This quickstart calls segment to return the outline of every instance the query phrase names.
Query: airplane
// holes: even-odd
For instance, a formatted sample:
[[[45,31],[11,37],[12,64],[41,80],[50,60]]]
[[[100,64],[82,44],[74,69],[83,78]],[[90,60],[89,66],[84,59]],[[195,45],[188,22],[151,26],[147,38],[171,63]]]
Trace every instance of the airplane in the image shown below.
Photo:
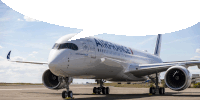
[[[184,90],[190,86],[192,78],[192,76],[187,67],[193,66],[197,66],[200,70],[200,61],[198,60],[179,61],[167,62],[163,62],[160,57],[161,43],[161,34],[158,34],[154,54],[151,54],[147,52],[138,50],[121,45],[91,36],[74,40],[69,40],[73,37],[76,37],[76,34],[68,34],[58,39],[51,50],[48,58],[48,62],[42,62],[20,61],[14,61],[10,59],[11,50],[7,56],[8,61],[21,63],[40,64],[47,64],[49,68],[43,74],[42,79],[44,86],[50,89],[56,90],[66,88],[66,91],[62,91],[62,98],[73,98],[73,92],[69,90],[69,86],[72,82],[74,78],[95,79],[100,86],[93,88],[93,94],[101,94],[109,95],[110,91],[109,87],[104,87],[104,83],[107,81],[116,82],[124,82],[145,81],[149,79],[155,83],[155,87],[149,87],[149,93],[154,95],[159,93],[161,95],[165,94],[165,87],[158,87],[159,77],[161,72],[166,71],[164,79],[167,85],[171,90],[178,91]]]

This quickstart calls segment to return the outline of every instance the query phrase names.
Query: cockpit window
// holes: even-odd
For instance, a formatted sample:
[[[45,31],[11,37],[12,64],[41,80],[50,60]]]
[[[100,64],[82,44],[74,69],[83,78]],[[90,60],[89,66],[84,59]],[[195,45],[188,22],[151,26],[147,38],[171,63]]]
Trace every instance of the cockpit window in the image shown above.
[[[72,43],[63,43],[65,44],[60,44],[59,48],[57,49],[67,49],[78,50],[78,49],[77,45],[76,45]]]
[[[72,43],[65,43],[61,44],[55,43],[52,49],[67,49],[78,50],[78,48],[76,44]]]
[[[59,45],[58,43],[55,43],[52,49],[58,49]]]

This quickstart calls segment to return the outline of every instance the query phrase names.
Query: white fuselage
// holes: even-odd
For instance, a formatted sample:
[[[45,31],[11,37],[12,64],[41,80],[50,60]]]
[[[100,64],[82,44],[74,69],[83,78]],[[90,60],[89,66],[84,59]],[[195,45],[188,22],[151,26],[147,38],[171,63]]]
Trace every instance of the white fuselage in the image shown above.
[[[143,81],[147,79],[147,77],[136,77],[131,74],[124,74],[124,72],[126,68],[125,67],[113,66],[109,66],[102,63],[101,62],[101,58],[107,57],[109,58],[118,59],[122,61],[138,65],[139,64],[161,63],[162,63],[162,60],[157,56],[150,54],[146,52],[140,51],[133,49],[120,45],[103,40],[93,37],[88,37],[70,41],[68,41],[68,40],[75,35],[67,35],[62,37],[56,42],[56,44],[51,51],[48,59],[49,65],[51,72],[58,76],[62,76],[67,77],[67,76],[76,78],[95,79],[105,79],[111,81]],[[64,48],[58,48],[61,44],[65,44],[70,46],[60,46]],[[78,48],[74,49],[75,44]]]

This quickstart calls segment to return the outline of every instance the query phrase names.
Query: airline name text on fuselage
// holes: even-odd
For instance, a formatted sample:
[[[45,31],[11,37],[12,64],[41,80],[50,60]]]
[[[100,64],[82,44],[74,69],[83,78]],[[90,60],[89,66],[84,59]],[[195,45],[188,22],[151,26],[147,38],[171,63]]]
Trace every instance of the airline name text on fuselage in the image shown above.
[[[101,46],[103,48],[110,49],[114,49],[112,50],[118,51],[129,54],[132,54],[130,50],[131,49],[129,49],[126,47],[111,43],[112,42],[103,41],[105,40],[95,39],[94,37],[95,43],[96,41],[96,45],[97,47]]]

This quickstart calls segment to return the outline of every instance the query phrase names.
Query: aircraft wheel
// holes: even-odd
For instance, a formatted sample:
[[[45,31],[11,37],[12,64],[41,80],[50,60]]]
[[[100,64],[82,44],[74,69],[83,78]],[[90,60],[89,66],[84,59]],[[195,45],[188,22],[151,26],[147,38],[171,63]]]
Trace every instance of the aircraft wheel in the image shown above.
[[[105,94],[106,94],[106,88],[104,86],[102,89],[102,93]]]
[[[95,86],[93,89],[93,93],[97,94],[95,93],[97,93],[97,88]]]
[[[109,87],[104,88],[106,89],[106,94],[109,94],[110,92],[110,91]]]
[[[68,97],[73,98],[73,92],[71,91],[68,92]]]
[[[63,91],[62,94],[62,98],[66,98],[68,96],[66,91]]]
[[[160,89],[159,87],[159,94],[165,94],[165,88],[161,87]]]
[[[152,87],[150,87],[149,92],[151,95],[152,93]]]
[[[98,87],[98,94],[101,94],[101,89],[102,88]]]
[[[163,94],[165,94],[165,88],[163,86]]]
[[[162,88],[159,88],[159,93],[161,96],[162,92]]]
[[[156,92],[156,90],[153,86],[152,88],[152,94],[154,95]]]

